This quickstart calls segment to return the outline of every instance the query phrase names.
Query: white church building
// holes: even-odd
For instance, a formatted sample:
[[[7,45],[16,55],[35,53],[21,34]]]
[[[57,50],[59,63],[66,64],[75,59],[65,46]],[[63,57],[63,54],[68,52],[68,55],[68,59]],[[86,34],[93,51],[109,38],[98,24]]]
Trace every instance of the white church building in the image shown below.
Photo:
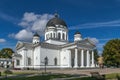
[[[45,64],[47,68],[91,68],[95,67],[94,60],[94,50],[96,47],[93,41],[88,38],[87,39],[83,39],[81,34],[80,32],[76,32],[73,37],[74,37],[74,41],[73,42],[69,42],[68,37],[68,28],[65,22],[56,14],[55,15],[52,19],[50,19],[46,25],[45,33],[44,38],[46,40],[42,41],[40,39],[40,35],[36,33],[33,35],[33,39],[31,43],[27,42],[23,42],[19,41],[18,42],[16,45],[16,51],[13,56],[14,66],[14,68],[25,69],[25,68],[40,69],[45,67]]]

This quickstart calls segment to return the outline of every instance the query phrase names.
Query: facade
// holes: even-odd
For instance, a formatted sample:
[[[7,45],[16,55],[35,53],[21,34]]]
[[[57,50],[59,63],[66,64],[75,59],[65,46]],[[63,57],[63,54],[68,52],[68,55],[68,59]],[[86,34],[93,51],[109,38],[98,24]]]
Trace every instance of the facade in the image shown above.
[[[68,37],[68,28],[65,22],[56,14],[55,14],[54,18],[50,19],[46,25],[45,34],[44,38],[45,40],[41,42],[40,39],[40,37],[36,32],[33,36],[33,38],[32,43],[24,42],[17,41],[19,42],[16,45],[16,53],[14,53],[13,58],[14,64],[14,68],[18,68],[22,69],[27,68],[39,69],[44,68],[45,64],[47,68],[88,68],[95,67],[94,60],[94,53],[93,51],[96,47],[94,43],[89,38],[85,39],[83,39],[81,34],[80,32],[76,32],[74,35],[74,42],[69,42]]]

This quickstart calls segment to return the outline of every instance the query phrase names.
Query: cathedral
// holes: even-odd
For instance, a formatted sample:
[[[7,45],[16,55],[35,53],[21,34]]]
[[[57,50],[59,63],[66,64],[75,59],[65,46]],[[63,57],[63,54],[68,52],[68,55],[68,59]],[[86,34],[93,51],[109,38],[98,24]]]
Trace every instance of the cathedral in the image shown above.
[[[73,42],[69,42],[68,35],[68,29],[67,25],[64,20],[61,19],[58,15],[59,14],[55,14],[53,18],[48,21],[46,25],[44,37],[44,41],[41,41],[40,39],[40,35],[37,33],[36,32],[33,36],[32,42],[31,43],[27,42],[24,42],[18,41],[16,45],[16,51],[13,56],[14,66],[14,68],[23,69],[41,69],[45,67],[45,66],[48,68],[91,68],[95,67],[94,60],[94,50],[96,47],[93,41],[88,38],[87,39],[83,39],[81,34],[80,32],[76,32],[73,37],[74,37],[74,41]]]

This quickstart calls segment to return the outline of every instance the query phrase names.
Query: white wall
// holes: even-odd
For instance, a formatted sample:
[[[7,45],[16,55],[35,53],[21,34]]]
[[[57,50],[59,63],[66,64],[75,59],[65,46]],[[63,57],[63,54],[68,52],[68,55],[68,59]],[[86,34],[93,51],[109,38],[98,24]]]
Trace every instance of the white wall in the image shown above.
[[[70,67],[70,51],[68,50],[62,50],[60,53],[60,58],[61,62],[60,60],[61,64],[60,62],[61,67]]]
[[[49,39],[50,40],[45,41],[48,43],[58,45],[62,45],[68,43],[66,42],[62,42]]]
[[[40,55],[41,57],[40,52],[40,46],[36,46],[38,47],[35,47],[34,52],[34,64],[33,62],[34,66],[38,66],[39,68],[40,64],[41,60],[40,62]]]
[[[54,60],[55,56],[57,59],[57,63],[59,66],[59,55],[60,57],[59,52],[60,51],[51,49],[41,48],[41,53],[40,51],[41,55],[41,65],[44,65],[43,61],[44,63],[44,59],[47,55],[48,59],[48,65],[50,66],[54,66]]]

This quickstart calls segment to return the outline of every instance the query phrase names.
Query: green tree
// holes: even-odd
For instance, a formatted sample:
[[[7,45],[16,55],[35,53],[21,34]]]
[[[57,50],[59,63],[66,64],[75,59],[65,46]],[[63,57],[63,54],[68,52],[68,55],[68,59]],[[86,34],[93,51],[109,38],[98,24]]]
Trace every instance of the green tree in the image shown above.
[[[0,52],[0,57],[3,58],[12,58],[12,54],[15,52],[10,48],[3,48]]]
[[[114,66],[119,67],[120,65],[120,39],[115,39],[108,41],[104,47],[103,54],[102,54],[104,61],[105,65],[110,66]]]
[[[94,49],[94,57],[95,63],[98,63],[98,59],[99,55],[98,54],[98,50],[96,49]]]

